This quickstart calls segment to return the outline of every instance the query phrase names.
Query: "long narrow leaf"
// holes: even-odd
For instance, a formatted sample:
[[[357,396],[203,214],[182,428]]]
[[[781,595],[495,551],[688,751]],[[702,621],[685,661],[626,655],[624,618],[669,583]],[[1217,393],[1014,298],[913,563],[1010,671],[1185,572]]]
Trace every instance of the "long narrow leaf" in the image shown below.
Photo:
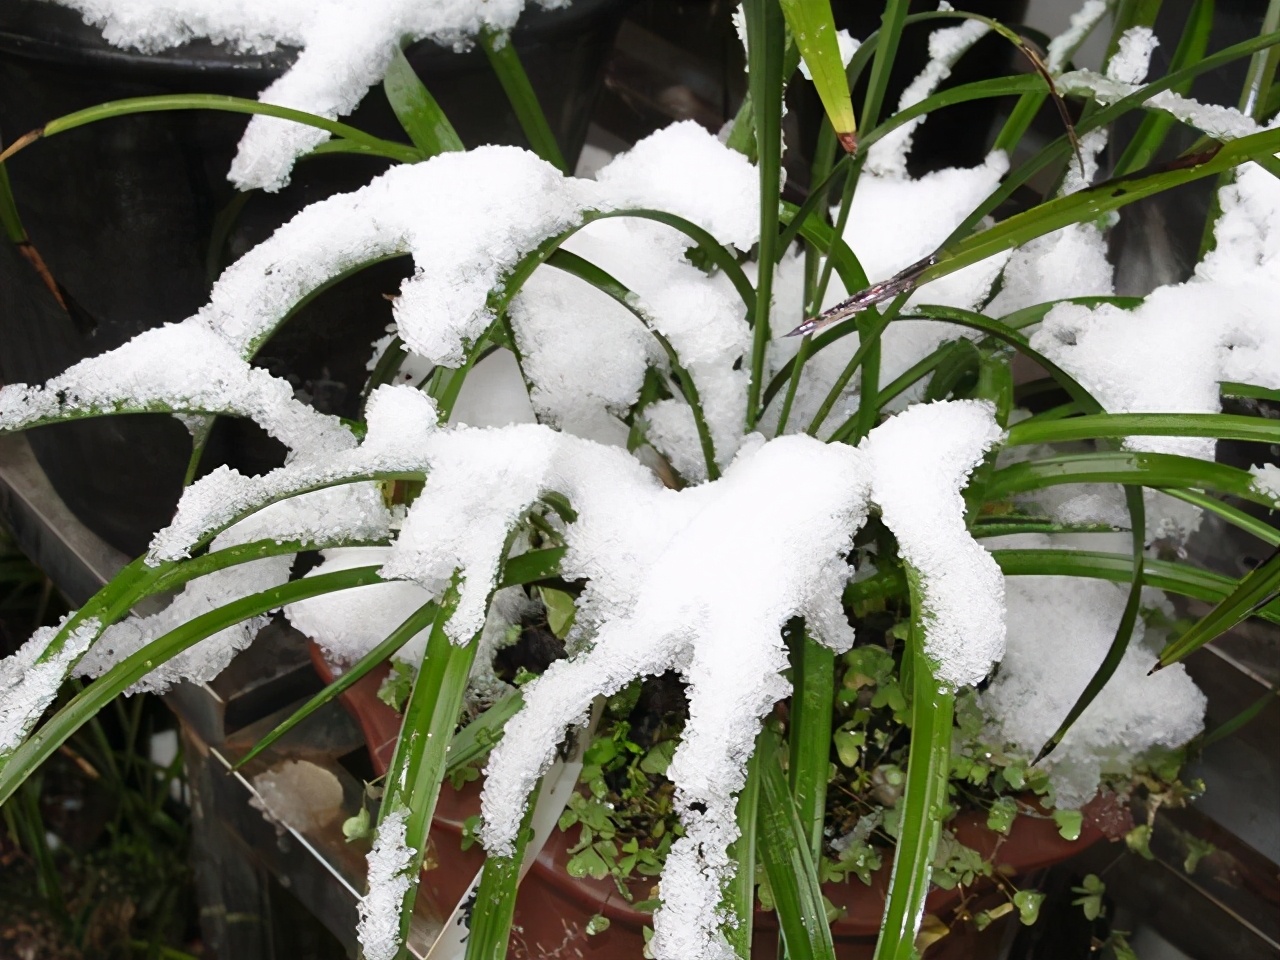
[[[442,153],[465,150],[464,146],[444,112],[418,76],[402,51],[396,49],[384,78],[384,92],[403,129],[426,158]]]
[[[1280,443],[1280,422],[1266,418],[1222,413],[1190,414],[1135,413],[1090,415],[1049,422],[1019,423],[1010,428],[1007,441],[1008,446],[1044,444],[1103,438],[1123,438],[1138,436],[1206,437],[1272,444]]]
[[[206,110],[270,116],[318,128],[359,145],[372,154],[404,162],[415,162],[424,158],[417,148],[373,136],[347,124],[286,107],[231,96],[208,94],[176,94],[133,98],[107,102],[59,117],[22,136],[0,154],[0,163],[35,141],[103,120],[142,113],[189,110]]]
[[[808,839],[810,854],[814,863],[820,862],[824,835],[827,783],[829,777],[835,680],[834,653],[829,647],[816,641],[805,631],[797,639],[798,663],[794,671],[791,722],[789,734],[789,777],[799,819]]]
[[[847,79],[840,52],[830,0],[780,0],[780,4],[792,37],[808,70],[837,138],[847,152],[852,154],[856,149],[856,122]]]
[[[613,299],[621,306],[633,314],[655,338],[663,350],[678,381],[682,393],[691,410],[700,444],[708,477],[714,481],[720,474],[711,433],[694,380],[684,367],[679,356],[670,342],[659,330],[653,318],[643,313],[638,306],[636,296],[613,276],[586,260],[561,248],[547,258],[547,264],[562,270],[590,284]]]
[[[213,634],[243,621],[297,601],[343,589],[381,582],[376,566],[365,566],[301,579],[248,596],[190,620],[129,656],[86,687],[29,737],[11,756],[0,773],[0,806],[27,777],[53,754],[72,734],[96,715],[98,711],[161,664]]]
[[[755,751],[748,762],[745,784],[738,798],[736,816],[739,835],[730,852],[737,866],[726,897],[726,904],[732,919],[725,931],[726,937],[740,960],[750,960],[755,907],[757,831],[761,781],[761,741],[758,737]]]
[[[779,735],[766,727],[759,740],[760,799],[757,844],[773,896],[783,942],[788,956],[794,960],[836,960],[815,864],[809,852],[809,845],[782,767],[784,753]]]
[[[1280,549],[1265,562],[1241,579],[1237,587],[1214,608],[1182,635],[1168,643],[1159,654],[1158,669],[1183,659],[1192,652],[1210,642],[1265,606],[1280,593]]]
[[[932,865],[941,828],[941,811],[946,804],[955,695],[952,689],[938,680],[924,650],[918,593],[914,580],[914,574],[910,574],[913,613],[909,649],[912,679],[911,736],[905,791],[902,798],[900,823],[884,917],[874,956],[876,960],[912,960],[915,956],[915,939],[923,916],[924,904],[930,885]]]
[[[1125,495],[1130,517],[1132,541],[1132,570],[1130,588],[1121,617],[1112,641],[1103,660],[1059,726],[1038,753],[1033,763],[1037,763],[1055,749],[1070,729],[1103,690],[1118,668],[1128,648],[1139,614],[1144,583],[1145,543],[1145,506],[1141,487],[1125,486]]]
[[[1128,554],[1060,549],[996,549],[991,554],[1006,576],[1074,576],[1109,580],[1115,582],[1129,582],[1132,578],[1132,559]],[[1182,563],[1147,559],[1144,564],[1144,580],[1147,585],[1167,592],[1215,603],[1229,596],[1238,586],[1238,582],[1231,578]],[[1252,615],[1272,623],[1280,623],[1280,602],[1273,602],[1252,611]]]
[[[781,118],[784,77],[785,32],[782,12],[775,0],[745,0],[743,6],[748,40],[749,84],[754,110],[760,204],[760,233],[752,342],[749,360],[750,378],[748,388],[745,428],[751,432],[763,410],[761,403],[767,347],[770,339],[770,315],[779,221],[778,186],[780,182],[782,137]]]
[[[335,699],[383,662],[412,638],[435,622],[438,610],[434,602],[428,602],[416,610],[384,639],[289,717],[257,742],[235,765],[237,769],[248,763],[321,707]]]
[[[1246,471],[1223,464],[1169,454],[1130,452],[1096,452],[1060,456],[1012,464],[995,472],[988,493],[992,500],[1065,483],[1109,483],[1136,484],[1156,488],[1187,488],[1218,491],[1269,507],[1274,505],[1274,499],[1256,487],[1253,475]]]
[[[430,824],[443,778],[448,747],[458,720],[467,680],[475,654],[475,642],[455,646],[446,633],[446,626],[457,604],[459,579],[456,574],[440,601],[424,657],[407,702],[401,731],[386,776],[386,789],[380,810],[380,821],[392,814],[408,810],[405,822],[405,844],[411,853],[408,871],[411,880],[399,911],[399,956],[403,958]]]
[[[567,174],[573,173],[566,161],[534,91],[509,34],[486,30],[481,33],[480,42],[499,81],[532,148],[535,153]]]

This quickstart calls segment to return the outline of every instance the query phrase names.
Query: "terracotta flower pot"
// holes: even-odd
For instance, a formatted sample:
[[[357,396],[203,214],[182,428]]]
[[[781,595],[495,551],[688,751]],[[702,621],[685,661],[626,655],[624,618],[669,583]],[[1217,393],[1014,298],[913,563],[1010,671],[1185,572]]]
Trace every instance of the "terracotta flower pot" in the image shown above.
[[[553,832],[522,884],[517,901],[510,956],[517,958],[565,957],[628,960],[642,956],[644,926],[651,925],[652,915],[632,908],[611,879],[573,878],[565,869],[575,837],[559,830]],[[1072,857],[1105,837],[1094,816],[1086,816],[1081,837],[1076,842],[1062,839],[1052,818],[1017,816],[1007,837],[986,828],[984,814],[963,810],[949,826],[963,844],[979,851],[1007,876],[1021,876]],[[461,850],[464,820],[478,813],[482,783],[473,781],[456,790],[446,784],[441,790],[431,834],[433,868],[425,871],[421,882],[444,913],[453,909],[485,858],[479,844]],[[823,893],[844,915],[831,926],[839,960],[871,960],[883,913],[892,864],[887,860],[868,885],[858,881],[824,884]],[[401,717],[376,696],[388,668],[382,667],[365,676],[340,697],[364,732],[373,766],[379,774],[386,773],[400,729]],[[979,932],[972,923],[955,923],[951,932],[928,949],[925,960],[972,960],[995,953],[1003,938],[1003,923],[998,921]],[[926,903],[926,912],[949,922],[962,905],[972,913],[1000,904],[1005,898],[987,882],[966,890],[934,888]],[[777,917],[772,911],[756,910],[752,957],[771,960],[777,956]],[[652,898],[658,878],[633,881],[629,886],[635,901]],[[310,648],[317,671],[327,683],[334,673],[314,643]],[[602,933],[587,935],[586,926],[595,915],[607,916],[610,925]]]

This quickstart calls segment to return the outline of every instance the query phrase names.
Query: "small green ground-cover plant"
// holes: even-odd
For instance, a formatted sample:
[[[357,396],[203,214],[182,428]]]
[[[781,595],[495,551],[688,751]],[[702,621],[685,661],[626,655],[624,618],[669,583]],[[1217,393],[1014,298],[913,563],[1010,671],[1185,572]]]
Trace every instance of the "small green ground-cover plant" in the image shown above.
[[[277,608],[351,666],[308,711],[393,654],[411,664],[402,733],[381,798],[359,933],[369,960],[401,956],[435,799],[445,775],[488,752],[479,839],[489,853],[464,949],[470,959],[505,953],[531,795],[565,735],[644,676],[680,675],[688,707],[678,735],[641,745],[617,715],[590,734],[585,792],[563,819],[591,830],[574,869],[661,871],[650,951],[663,960],[747,957],[757,885],[775,908],[790,956],[834,957],[820,882],[892,856],[894,867],[877,957],[909,958],[930,881],[969,883],[986,869],[941,833],[963,784],[986,789],[994,829],[1007,823],[1013,791],[1041,792],[1066,833],[1105,778],[1142,779],[1142,763],[1198,733],[1204,703],[1178,662],[1248,615],[1276,620],[1277,560],[1238,580],[1147,555],[1151,540],[1184,536],[1205,510],[1276,547],[1280,532],[1235,504],[1276,505],[1275,466],[1245,471],[1212,462],[1214,440],[1278,441],[1274,420],[1220,413],[1222,394],[1273,397],[1280,388],[1280,325],[1272,318],[1280,202],[1275,182],[1274,14],[1257,37],[1205,57],[1209,3],[1197,3],[1168,74],[1147,82],[1155,5],[1117,3],[1105,73],[1071,69],[1071,53],[1108,6],[1086,3],[1070,32],[1039,52],[1006,26],[951,8],[917,15],[888,0],[879,32],[840,47],[826,2],[747,0],[742,9],[751,95],[723,142],[686,123],[648,137],[590,181],[567,177],[499,22],[480,36],[540,157],[508,147],[464,150],[397,48],[405,36],[452,36],[485,26],[479,15],[448,24],[385,17],[337,57],[362,69],[344,101],[314,87],[322,60],[304,27],[191,23],[191,0],[170,19],[258,47],[278,38],[308,46],[297,72],[256,102],[190,97],[123,101],[54,120],[3,155],[65,130],[141,110],[216,108],[258,114],[234,171],[240,183],[276,188],[299,153],[351,150],[402,162],[361,190],[313,205],[226,271],[202,312],[79,365],[43,387],[11,385],[0,394],[0,429],[115,413],[179,413],[193,430],[197,456],[212,416],[248,416],[291,449],[287,463],[260,478],[220,469],[190,485],[170,526],[98,596],[1,666],[0,799],[118,692],[213,676]],[[250,359],[304,298],[365,264],[411,254],[418,270],[396,299],[396,331],[376,349],[363,420],[345,423],[308,407]],[[1136,297],[1116,297],[1104,235],[1128,204],[1195,180],[1222,181],[1211,249],[1191,280]],[[957,102],[1016,97],[983,165],[913,178],[905,167],[914,123]],[[811,198],[798,207],[780,201],[782,96],[803,58],[832,117],[816,147]],[[513,693],[493,665],[512,628],[540,611],[563,632],[570,652]],[[989,30],[1015,45],[1034,71],[938,91],[951,66]],[[333,119],[380,76],[412,144],[376,140]],[[886,83],[904,29],[932,29],[930,66],[891,112]],[[1240,59],[1251,64],[1240,108],[1205,106],[1184,96],[1195,76]],[[1070,94],[1086,105],[1060,137],[1023,159],[1015,152],[1040,107]],[[638,830],[591,805],[601,788],[630,801],[662,775],[671,801]],[[831,785],[881,796],[879,821],[826,838],[853,817]],[[494,428],[461,425],[469,388],[512,400]],[[1147,115],[1104,180],[1099,156],[1114,122],[1134,110]],[[1174,121],[1202,134],[1183,156],[1149,168]],[[1053,184],[1038,203],[993,223],[1001,204],[1037,176]],[[1213,602],[1211,613],[1182,629],[1159,590]],[[38,727],[63,678],[74,669],[99,678]],[[127,617],[141,598],[182,588],[162,614]],[[311,116],[271,100],[283,89],[333,116]],[[1011,361],[1018,353],[1038,365],[1040,379],[1015,384]],[[294,578],[297,553],[324,552],[321,567]],[[1013,908],[1033,920],[1035,891],[1010,891]],[[869,91],[855,118],[848,89],[865,74]],[[130,25],[109,10],[99,18],[126,43]],[[3,204],[10,235],[23,238],[15,203]],[[456,730],[466,705],[492,707]]]

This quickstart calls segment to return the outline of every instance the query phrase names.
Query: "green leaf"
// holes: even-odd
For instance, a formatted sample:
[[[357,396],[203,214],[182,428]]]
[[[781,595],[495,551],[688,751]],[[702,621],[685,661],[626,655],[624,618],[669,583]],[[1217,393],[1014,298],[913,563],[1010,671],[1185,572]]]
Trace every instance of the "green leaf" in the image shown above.
[[[345,820],[342,825],[342,832],[347,842],[371,838],[373,834],[370,811],[367,807],[362,806],[357,814]]]
[[[1152,827],[1148,824],[1141,824],[1128,831],[1125,836],[1125,843],[1129,850],[1148,860],[1154,860],[1154,855],[1150,849],[1150,841],[1152,833]]]
[[[770,339],[770,315],[775,264],[778,260],[779,188],[782,171],[781,160],[782,138],[781,120],[784,83],[785,26],[782,12],[776,0],[744,0],[743,9],[748,40],[748,83],[754,111],[760,205],[760,236],[757,258],[759,265],[752,316],[753,332],[749,363],[749,377],[745,429],[751,432],[763,410],[761,402],[767,349]]]
[[[520,876],[520,868],[532,831],[529,826],[532,820],[535,805],[530,803],[516,840],[514,855],[507,857],[488,857],[485,862],[469,924],[465,960],[502,960],[506,957]]]
[[[1174,118],[1166,113],[1153,111],[1147,113],[1116,164],[1114,175],[1125,175],[1148,165],[1152,162],[1174,124]],[[1214,0],[1195,0],[1193,7],[1186,16],[1182,34],[1169,65],[1168,72],[1177,71],[1202,58],[1206,51],[1214,19]],[[1192,80],[1187,79],[1170,88],[1178,94],[1189,94]]]
[[[988,497],[993,500],[1065,483],[1115,483],[1145,486],[1160,489],[1168,487],[1218,491],[1269,507],[1275,502],[1255,486],[1253,474],[1224,464],[1168,454],[1133,452],[1105,451],[1090,453],[1064,455],[1012,464],[994,472],[988,488]]]
[[[1215,607],[1181,636],[1171,641],[1161,650],[1157,667],[1162,668],[1183,659],[1192,652],[1215,639],[1264,607],[1280,593],[1280,550],[1276,551],[1270,558],[1241,579],[1235,589]]]
[[[388,101],[401,125],[416,147],[428,158],[445,152],[462,151],[465,147],[444,112],[422,82],[401,50],[396,48],[385,75],[383,86]]]
[[[1106,890],[1106,884],[1095,874],[1089,874],[1084,879],[1081,886],[1072,888],[1080,896],[1071,902],[1075,905],[1081,906],[1086,919],[1093,922],[1104,914],[1103,897]]]
[[[656,744],[646,752],[639,765],[642,771],[649,774],[659,776],[665,776],[669,767],[677,746],[677,742],[673,740],[665,740]]]
[[[572,169],[568,164],[554,135],[508,33],[485,29],[480,36],[480,43],[512,107],[518,121],[533,151],[540,157],[567,174],[572,174]]]
[[[1011,797],[1001,797],[994,802],[988,813],[987,824],[988,828],[1005,835],[1009,833],[1018,811],[1017,802]]]
[[[1124,490],[1130,517],[1132,545],[1132,574],[1129,593],[1113,639],[1103,660],[1059,726],[1042,747],[1033,763],[1038,763],[1059,744],[1073,725],[1095,700],[1115,673],[1123,659],[1134,631],[1140,610],[1144,578],[1146,517],[1143,492],[1140,487],[1126,486]]]
[[[827,788],[829,775],[835,683],[834,652],[813,638],[805,629],[796,636],[791,722],[789,733],[789,778],[799,818],[809,839],[809,853],[815,864],[822,860]]]
[[[339,696],[404,645],[410,639],[432,624],[437,616],[437,609],[434,603],[428,603],[414,612],[384,640],[363,656],[354,664],[264,737],[235,764],[235,770],[243,767],[321,707]],[[406,685],[404,702],[413,683],[413,671],[404,675]]]
[[[1069,841],[1078,840],[1081,834],[1083,823],[1083,814],[1078,810],[1057,809],[1053,813],[1053,819],[1058,827],[1059,833],[1063,838]]]
[[[212,94],[174,94],[123,99],[100,104],[59,117],[18,139],[0,155],[0,163],[32,142],[103,120],[144,113],[189,110],[209,110],[245,114],[266,115],[322,129],[361,148],[362,152],[403,162],[415,162],[424,158],[417,148],[372,136],[350,125],[290,108],[248,99]]]
[[[1132,577],[1132,558],[1126,554],[1073,550],[1043,549],[1017,550],[1001,549],[992,551],[992,555],[1006,576],[1080,576],[1128,583]],[[1238,584],[1234,579],[1186,564],[1148,559],[1144,564],[1146,584],[1168,592],[1216,603],[1229,595]],[[1273,603],[1254,611],[1254,615],[1271,622],[1280,623],[1280,605]],[[858,594],[856,589],[846,588],[846,599],[857,598]]]
[[[594,936],[607,930],[610,925],[610,919],[602,914],[595,914],[589,920],[584,928],[585,932],[588,936]]]
[[[955,697],[954,691],[935,677],[933,665],[923,651],[922,611],[915,573],[908,574],[912,600],[912,633],[907,651],[912,660],[911,744],[909,749],[906,790],[896,809],[900,810],[899,833],[884,917],[875,952],[875,960],[912,960],[917,929],[930,885],[932,863],[941,830],[942,810],[946,807]]]
[[[632,313],[651,334],[665,353],[693,417],[708,477],[713,480],[719,478],[720,474],[712,437],[695,381],[685,368],[671,343],[658,329],[653,320],[638,307],[637,300],[631,291],[609,274],[583,258],[562,249],[547,257],[548,264],[580,278],[611,297],[622,307]]]
[[[763,735],[757,738],[755,750],[748,761],[744,786],[738,797],[735,817],[739,833],[730,850],[730,854],[737,866],[725,895],[725,902],[731,921],[724,929],[725,936],[740,960],[751,960],[756,894],[759,811],[762,776],[761,765],[772,760],[762,756],[764,740]],[[761,902],[766,895],[766,883],[761,885]]]
[[[792,37],[809,72],[829,120],[846,152],[852,153],[856,148],[856,122],[844,65],[842,61],[830,0],[780,0],[780,4]]]
[[[108,703],[163,663],[209,636],[243,621],[297,601],[343,589],[382,582],[375,566],[365,566],[306,578],[253,594],[192,619],[141,648],[86,686],[40,727],[7,758],[0,773],[0,805],[77,730],[91,719]]]
[[[1028,421],[1010,426],[1007,442],[1009,446],[1044,444],[1104,438],[1125,438],[1136,436],[1206,437],[1272,444],[1280,443],[1280,422],[1260,417],[1226,414],[1097,414],[1050,421]]]
[[[546,610],[548,623],[553,635],[564,640],[573,624],[576,614],[576,608],[574,598],[566,592],[543,586],[538,589]]]
[[[1030,890],[1021,890],[1014,895],[1013,901],[1018,910],[1021,923],[1028,926],[1032,925],[1037,921],[1040,908],[1045,898],[1045,894]]]
[[[775,731],[766,728],[758,741],[761,787],[757,842],[778,917],[782,940],[790,957],[811,960],[835,960],[834,948],[815,864],[809,853],[809,839],[801,822],[782,767],[784,754],[781,739]]]

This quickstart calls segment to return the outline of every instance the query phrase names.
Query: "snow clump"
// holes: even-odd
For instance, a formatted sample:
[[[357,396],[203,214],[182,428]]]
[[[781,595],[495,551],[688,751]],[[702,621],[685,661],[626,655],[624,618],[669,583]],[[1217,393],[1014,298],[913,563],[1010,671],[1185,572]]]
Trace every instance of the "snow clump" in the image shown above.
[[[426,38],[463,51],[481,31],[506,32],[516,25],[526,0],[376,0],[271,0],[265,3],[248,0],[52,0],[80,12],[86,22],[101,29],[106,40],[115,46],[153,52],[179,47],[196,38],[205,38],[243,52],[268,53],[282,46],[301,48],[293,66],[259,95],[262,102],[299,110],[333,120],[353,112],[370,88],[380,83],[401,45]],[[330,138],[328,132],[308,125],[265,116],[252,117],[228,176],[242,190],[259,188],[274,192],[287,185],[295,160]],[[543,8],[564,7],[570,0],[538,0]]]

